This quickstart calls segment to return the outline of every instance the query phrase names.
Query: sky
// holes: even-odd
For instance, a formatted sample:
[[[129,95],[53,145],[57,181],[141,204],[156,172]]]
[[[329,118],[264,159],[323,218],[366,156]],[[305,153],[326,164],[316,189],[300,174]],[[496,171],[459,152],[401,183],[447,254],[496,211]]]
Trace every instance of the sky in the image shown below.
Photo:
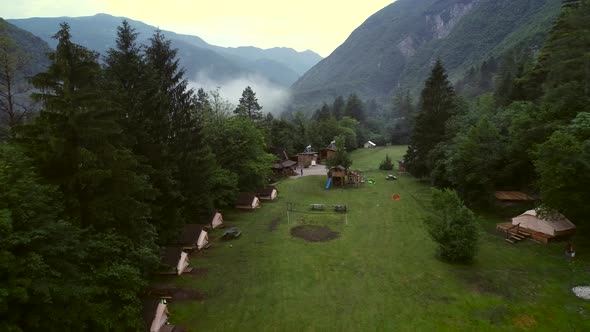
[[[367,0],[363,1],[329,0],[300,0],[296,1],[274,0],[194,0],[190,1],[170,0],[151,1],[119,0],[0,0],[3,4],[11,3],[0,10],[0,16],[7,19],[16,18],[70,16],[88,16],[100,13],[126,17],[178,33],[197,35],[211,44],[228,47],[245,46],[254,46],[262,48],[281,47],[289,47],[301,51],[310,49],[325,57],[346,40],[350,33],[373,14],[395,0]]]

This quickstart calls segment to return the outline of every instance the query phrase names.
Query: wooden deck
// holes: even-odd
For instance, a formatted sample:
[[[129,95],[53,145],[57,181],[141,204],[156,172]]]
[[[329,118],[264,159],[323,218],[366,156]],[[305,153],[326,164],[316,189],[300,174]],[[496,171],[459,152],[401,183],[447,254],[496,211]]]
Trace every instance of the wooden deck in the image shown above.
[[[553,236],[542,233],[528,229],[523,227],[519,227],[520,231],[526,233],[530,234],[530,238],[538,242],[540,242],[546,244],[550,241],[551,241],[557,238],[556,236]],[[503,232],[505,232],[510,229],[514,226],[511,222],[506,222],[502,223],[498,223],[496,227],[496,229],[500,230]],[[516,233],[516,229],[513,230],[515,231],[511,231],[511,232]]]

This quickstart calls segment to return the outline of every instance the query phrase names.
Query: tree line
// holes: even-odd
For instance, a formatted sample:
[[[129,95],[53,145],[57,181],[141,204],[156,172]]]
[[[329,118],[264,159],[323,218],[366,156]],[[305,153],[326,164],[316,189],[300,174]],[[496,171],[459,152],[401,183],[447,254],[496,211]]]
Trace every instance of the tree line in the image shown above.
[[[149,276],[159,268],[159,247],[176,239],[185,223],[203,223],[212,209],[230,206],[239,191],[253,190],[267,182],[273,157],[266,153],[266,135],[259,114],[261,108],[252,90],[247,88],[236,109],[217,93],[190,89],[177,59],[177,52],[160,32],[156,31],[147,45],[137,45],[137,34],[126,20],[117,28],[116,47],[110,49],[101,62],[98,54],[72,42],[70,28],[65,22],[54,36],[58,43],[55,51],[49,54],[49,69],[30,78],[31,96],[40,109],[29,121],[12,121],[7,125],[8,134],[0,146],[0,331],[121,331],[141,329],[141,303],[138,296],[146,284]],[[2,47],[0,55],[7,73],[19,75],[21,62],[15,60],[13,48]]]

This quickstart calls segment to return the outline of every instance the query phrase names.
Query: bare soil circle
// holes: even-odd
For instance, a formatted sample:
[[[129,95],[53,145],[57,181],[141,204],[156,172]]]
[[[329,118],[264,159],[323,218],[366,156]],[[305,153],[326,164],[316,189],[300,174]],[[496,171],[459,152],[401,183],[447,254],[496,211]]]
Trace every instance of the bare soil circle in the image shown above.
[[[309,242],[324,242],[333,240],[339,237],[341,233],[336,232],[325,226],[313,225],[302,225],[291,228],[291,236],[300,238],[305,240]]]

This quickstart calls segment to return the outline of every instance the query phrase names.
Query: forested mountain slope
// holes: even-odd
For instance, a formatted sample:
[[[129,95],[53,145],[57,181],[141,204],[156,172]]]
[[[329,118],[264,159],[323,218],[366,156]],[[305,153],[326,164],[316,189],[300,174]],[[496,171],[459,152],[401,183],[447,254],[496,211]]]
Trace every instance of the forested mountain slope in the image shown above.
[[[452,81],[460,79],[467,69],[491,57],[500,57],[506,52],[516,47],[540,48],[551,24],[559,12],[560,0],[398,0],[372,16],[353,32],[347,40],[329,56],[312,68],[291,87],[299,105],[333,100],[336,96],[357,93],[364,99],[376,98],[382,102],[390,97],[397,89],[406,88],[416,92],[427,76],[433,62],[439,57],[444,64]]]

